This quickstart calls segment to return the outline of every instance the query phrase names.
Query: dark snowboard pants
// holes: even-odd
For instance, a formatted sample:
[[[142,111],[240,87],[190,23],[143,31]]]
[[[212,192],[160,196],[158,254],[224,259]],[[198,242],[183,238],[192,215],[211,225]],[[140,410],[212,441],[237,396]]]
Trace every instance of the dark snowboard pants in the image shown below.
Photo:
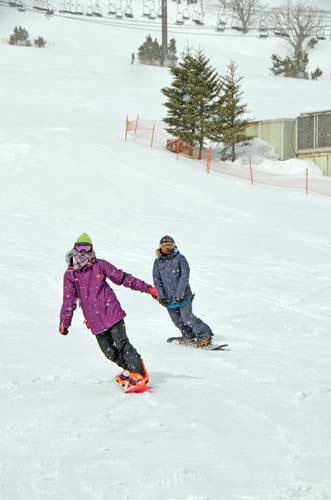
[[[137,372],[144,375],[144,369],[141,361],[141,357],[129,341],[126,332],[124,320],[121,320],[103,333],[95,335],[101,349],[105,356],[119,366],[131,372]]]
[[[200,339],[203,338],[210,338],[213,334],[209,326],[200,319],[193,314],[192,309],[192,301],[190,303],[182,307],[174,309],[167,309],[171,319],[175,325],[181,332],[183,337]]]

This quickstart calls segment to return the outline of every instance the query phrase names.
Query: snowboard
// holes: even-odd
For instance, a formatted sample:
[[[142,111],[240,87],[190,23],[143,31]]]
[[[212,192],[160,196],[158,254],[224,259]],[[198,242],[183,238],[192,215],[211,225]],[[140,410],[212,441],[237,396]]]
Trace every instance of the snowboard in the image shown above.
[[[150,385],[146,384],[144,385],[132,385],[128,387],[123,386],[124,393],[128,394],[137,393],[152,392],[153,388]]]
[[[212,343],[207,346],[203,347],[197,347],[195,340],[189,343],[185,343],[183,344],[179,342],[180,337],[171,337],[167,339],[167,343],[172,343],[183,346],[202,350],[218,351],[222,351],[229,350],[225,348],[228,347],[228,344],[216,344]]]

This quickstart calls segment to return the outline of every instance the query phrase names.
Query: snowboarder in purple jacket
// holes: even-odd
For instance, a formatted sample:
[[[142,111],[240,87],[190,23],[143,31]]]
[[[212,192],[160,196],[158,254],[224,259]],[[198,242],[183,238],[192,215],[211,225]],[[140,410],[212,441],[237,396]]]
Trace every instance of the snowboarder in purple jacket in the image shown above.
[[[83,233],[76,240],[73,249],[69,251],[66,257],[68,267],[64,275],[63,304],[61,309],[59,330],[62,335],[67,335],[71,324],[72,317],[78,301],[83,313],[86,325],[95,336],[102,351],[106,357],[124,369],[121,374],[116,376],[116,381],[122,385],[131,384],[146,384],[148,380],[148,375],[141,357],[129,341],[126,332],[124,320],[126,313],[122,308],[114,292],[107,282],[107,278],[117,285],[122,285],[134,290],[150,294],[153,298],[157,298],[157,292],[154,287],[135,277],[117,268],[108,261],[96,258],[91,239],[87,234]]]
[[[190,288],[189,279],[190,269],[186,258],[180,253],[175,245],[174,239],[171,236],[167,235],[161,238],[159,247],[156,252],[157,258],[154,263],[153,272],[154,285],[157,290],[159,303],[167,308],[170,317],[174,324],[181,332],[182,336],[178,340],[182,343],[194,341],[197,347],[204,347],[210,344],[213,334],[209,326],[193,314],[192,309],[192,303],[194,296]]]

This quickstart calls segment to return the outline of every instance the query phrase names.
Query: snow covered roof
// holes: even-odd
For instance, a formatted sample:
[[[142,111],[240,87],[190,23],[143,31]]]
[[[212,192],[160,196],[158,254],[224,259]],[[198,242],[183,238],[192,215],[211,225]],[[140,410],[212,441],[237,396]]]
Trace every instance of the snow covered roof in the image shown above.
[[[313,115],[319,114],[317,115],[323,114],[327,114],[331,113],[331,110],[325,110],[323,111],[316,111],[306,112],[300,113],[299,117],[300,116],[301,117],[302,116]]]

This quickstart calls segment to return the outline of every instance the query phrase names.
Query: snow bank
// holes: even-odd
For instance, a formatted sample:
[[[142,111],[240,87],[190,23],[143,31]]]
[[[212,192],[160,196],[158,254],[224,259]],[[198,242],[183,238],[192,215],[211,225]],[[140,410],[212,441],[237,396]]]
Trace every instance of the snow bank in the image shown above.
[[[251,157],[253,168],[277,175],[291,175],[296,176],[301,175],[305,175],[307,167],[310,175],[323,176],[322,170],[311,160],[303,160],[295,158],[287,160],[281,161],[277,159],[277,155],[274,149],[271,145],[259,138],[256,138],[250,142],[239,146],[237,150],[238,158],[233,164],[244,167],[249,167],[249,160]]]

